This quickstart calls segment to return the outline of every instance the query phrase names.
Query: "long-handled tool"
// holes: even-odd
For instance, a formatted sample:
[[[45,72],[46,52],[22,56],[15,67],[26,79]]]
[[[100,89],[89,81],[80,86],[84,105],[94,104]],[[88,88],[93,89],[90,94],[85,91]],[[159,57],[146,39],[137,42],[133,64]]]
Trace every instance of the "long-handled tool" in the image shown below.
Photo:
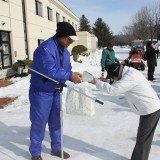
[[[43,74],[33,69],[28,66],[26,66],[29,70],[46,78],[60,85],[60,88],[58,88],[60,93],[60,116],[61,132],[61,159],[63,160],[63,116],[62,101],[62,95],[63,87],[67,87],[75,91],[75,92],[79,92],[78,93],[89,98],[102,105],[104,104],[103,102],[90,96],[86,95],[86,94],[75,89],[69,86],[68,86],[65,84],[58,81]]]

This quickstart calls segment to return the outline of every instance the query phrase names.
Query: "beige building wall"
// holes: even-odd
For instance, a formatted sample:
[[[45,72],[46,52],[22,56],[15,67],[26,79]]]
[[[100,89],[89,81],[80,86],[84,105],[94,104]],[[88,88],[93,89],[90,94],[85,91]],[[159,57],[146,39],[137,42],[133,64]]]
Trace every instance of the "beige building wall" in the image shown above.
[[[77,34],[77,36],[79,40],[74,42],[74,43],[68,48],[70,52],[74,46],[81,45],[85,46],[87,49],[88,54],[90,52],[96,51],[95,50],[97,49],[97,44],[98,40],[97,37],[96,37],[92,34],[88,33],[90,32],[84,31],[78,31]]]
[[[58,0],[36,0],[41,4],[42,10],[41,8],[42,16],[36,15],[36,4],[35,0],[5,0],[0,0],[0,31],[9,33],[10,43],[10,48],[12,64],[16,62],[20,59],[21,60],[28,58],[32,60],[34,51],[38,45],[38,40],[42,41],[48,39],[56,33],[56,29],[57,21],[64,21],[69,22],[74,27],[77,32],[78,39],[80,40],[75,42],[68,48],[70,52],[74,46],[79,45],[83,45],[88,48],[88,52],[93,51],[96,47],[96,38],[89,33],[85,31],[83,32],[79,32],[78,29],[79,18],[72,12],[62,3]],[[47,8],[50,8],[52,11],[52,20],[48,20],[48,15]],[[57,14],[59,14],[59,19],[57,20]],[[25,8],[25,13],[24,11]]]
[[[95,35],[91,34],[91,41],[92,51],[96,51],[96,50],[98,47],[98,39]]]
[[[60,17],[59,16],[59,21],[68,21],[73,25],[73,26],[77,31],[78,22],[79,20],[77,16],[75,15],[69,10],[58,0],[40,0],[38,1],[42,3],[42,16],[36,15],[35,10],[36,6],[35,5],[35,1],[33,0],[26,0],[26,7],[27,13],[26,11],[27,24],[28,38],[29,56],[30,59],[33,59],[33,53],[35,49],[38,45],[38,39],[43,40],[45,40],[52,36],[56,33],[56,31],[57,25],[56,27],[57,21],[56,14],[58,13]],[[52,20],[48,20],[48,17],[47,8],[48,6],[51,10],[52,8]],[[65,16],[65,20],[64,19]]]
[[[3,1],[1,0],[0,3],[0,30],[5,31],[9,31],[10,33],[11,52],[12,58],[12,62],[18,61],[16,60],[18,59],[25,59],[26,57],[25,52],[24,35],[23,20],[22,11],[22,7],[21,0],[9,0]],[[2,25],[2,22],[4,22],[4,25]]]
[[[69,22],[73,25],[76,30],[79,22],[79,18],[73,13],[63,4],[58,0],[38,0],[42,5],[42,16],[36,15],[36,9],[35,0],[23,0],[24,4],[25,4],[26,18],[27,35],[28,49],[28,56],[27,56],[25,48],[24,21],[23,17],[22,0],[0,0],[0,30],[3,31],[9,31],[10,33],[11,51],[12,59],[12,63],[16,62],[19,59],[25,59],[29,56],[29,59],[33,59],[33,53],[35,49],[38,45],[38,40],[45,40],[52,36],[56,33],[56,23],[57,25],[56,13],[59,13],[60,17],[59,21],[65,21]],[[52,11],[52,15],[53,19],[52,20],[48,20],[47,6],[48,7],[53,10]],[[3,21],[6,24],[2,25]]]

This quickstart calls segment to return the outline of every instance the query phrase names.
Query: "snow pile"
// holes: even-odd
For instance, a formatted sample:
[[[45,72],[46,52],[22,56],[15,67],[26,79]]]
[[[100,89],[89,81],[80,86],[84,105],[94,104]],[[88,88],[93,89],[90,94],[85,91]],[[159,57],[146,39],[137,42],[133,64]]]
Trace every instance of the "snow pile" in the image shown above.
[[[66,107],[66,113],[69,114],[78,115],[82,115],[93,116],[95,113],[95,104],[93,100],[85,96],[85,95],[92,96],[92,89],[90,85],[86,82],[86,84],[80,85],[82,84],[77,85],[74,87],[70,88],[67,90],[66,99],[67,99],[65,107]]]
[[[101,57],[102,53],[102,50],[98,50],[94,52],[91,52],[89,56],[80,56],[80,58],[78,59],[82,60],[82,64],[84,65],[88,64],[86,65],[99,66],[100,64]]]

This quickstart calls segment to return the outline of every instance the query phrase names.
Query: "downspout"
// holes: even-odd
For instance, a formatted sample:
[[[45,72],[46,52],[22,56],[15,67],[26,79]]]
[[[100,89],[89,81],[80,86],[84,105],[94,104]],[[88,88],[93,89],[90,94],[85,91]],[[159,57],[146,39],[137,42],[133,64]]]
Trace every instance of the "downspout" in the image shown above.
[[[29,52],[28,39],[28,31],[27,24],[26,11],[26,4],[25,0],[22,0],[22,11],[23,17],[24,31],[24,38],[25,46],[25,50],[27,57],[28,60],[29,58]]]

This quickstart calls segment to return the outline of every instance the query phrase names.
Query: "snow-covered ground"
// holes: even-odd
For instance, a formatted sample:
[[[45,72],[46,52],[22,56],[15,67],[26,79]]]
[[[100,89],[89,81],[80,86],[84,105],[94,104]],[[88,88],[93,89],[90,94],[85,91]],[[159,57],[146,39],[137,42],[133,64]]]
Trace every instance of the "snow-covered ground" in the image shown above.
[[[64,114],[63,119],[64,127],[63,125],[64,133],[64,149],[71,154],[70,160],[125,160],[129,159],[135,144],[136,133],[139,119],[139,116],[135,115],[130,109],[126,100],[123,95],[117,96],[114,97],[103,93],[99,91],[93,85],[84,83],[76,85],[79,87],[91,87],[93,92],[91,96],[104,102],[104,106],[95,102],[95,115],[91,116],[73,115],[66,113],[66,97],[67,89],[64,89],[63,94],[63,110]],[[30,160],[30,155],[28,151],[28,147],[30,142],[29,139],[30,122],[29,117],[29,106],[28,93],[30,76],[23,78],[14,78],[11,80],[15,83],[5,88],[0,88],[0,97],[17,97],[19,98],[7,107],[7,108],[0,110],[0,160]],[[76,63],[72,61],[73,71],[77,71],[82,72],[86,70],[93,74],[95,77],[99,77],[101,74],[100,60],[101,56],[101,50],[98,50],[87,57],[81,57],[82,63]],[[155,134],[149,158],[151,160],[159,160],[160,154],[160,124],[158,124]],[[46,135],[43,144],[43,149],[42,156],[44,160],[52,160],[50,159],[58,160],[59,158],[50,156],[50,139],[48,129],[46,127]],[[158,67],[156,67],[155,75],[156,81],[150,83],[159,95],[160,93],[160,59],[158,59]],[[121,48],[115,47],[116,55],[121,60],[127,58],[129,50],[128,48]],[[147,68],[142,72],[146,77]]]

